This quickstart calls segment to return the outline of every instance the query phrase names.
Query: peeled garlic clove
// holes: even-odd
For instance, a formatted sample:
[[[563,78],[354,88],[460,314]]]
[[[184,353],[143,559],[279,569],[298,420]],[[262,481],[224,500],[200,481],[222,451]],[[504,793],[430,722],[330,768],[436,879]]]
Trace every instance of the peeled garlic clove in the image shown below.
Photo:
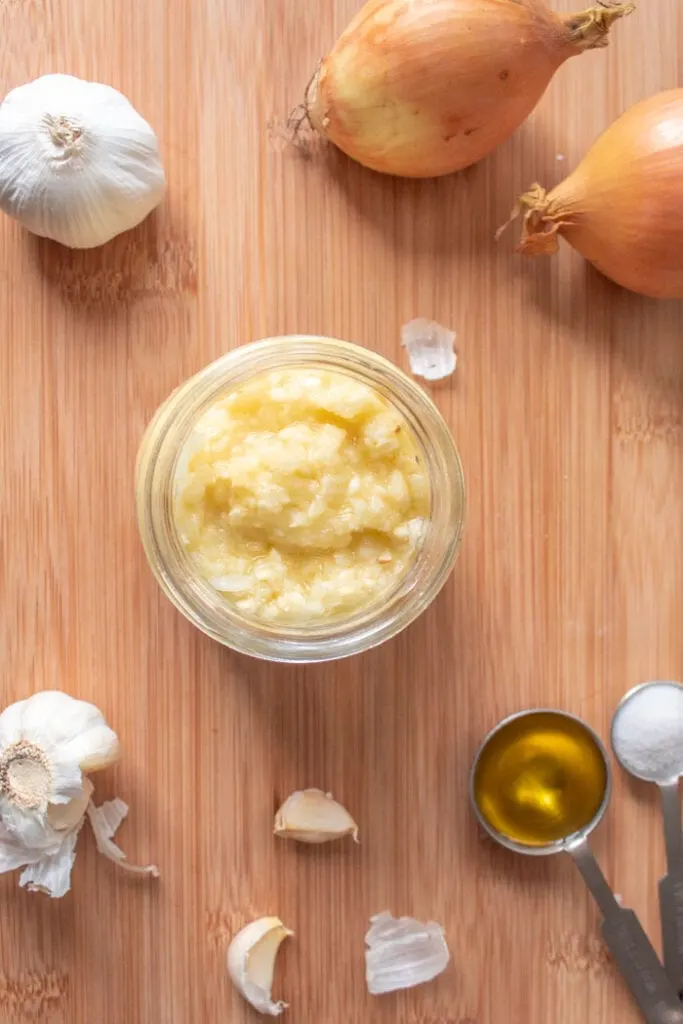
[[[401,989],[410,988],[428,982],[444,971],[449,961],[450,956],[442,927],[434,922],[422,923],[409,917],[395,918],[387,912],[371,917],[371,926],[366,935],[366,981],[369,992],[376,996]]]
[[[455,371],[457,359],[454,349],[456,334],[438,323],[421,318],[417,318],[404,325],[401,330],[401,344],[407,351],[412,373],[430,381],[439,380],[451,375]]]
[[[280,1015],[288,1005],[282,1001],[272,1002],[271,995],[275,962],[278,950],[283,940],[294,934],[276,917],[263,917],[249,924],[234,936],[227,951],[227,967],[230,978],[240,993],[258,1012],[273,1016]]]
[[[358,843],[358,826],[344,807],[333,799],[331,794],[313,788],[293,793],[278,810],[275,818],[274,835],[311,844],[317,844],[351,835]]]

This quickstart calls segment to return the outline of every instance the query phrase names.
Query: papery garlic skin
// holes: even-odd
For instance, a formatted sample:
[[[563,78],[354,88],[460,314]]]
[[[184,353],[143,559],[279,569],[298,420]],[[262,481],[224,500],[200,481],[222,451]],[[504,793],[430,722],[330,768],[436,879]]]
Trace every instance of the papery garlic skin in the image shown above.
[[[277,837],[293,839],[303,843],[319,844],[351,835],[358,842],[358,826],[349,813],[343,806],[333,799],[332,795],[319,789],[313,788],[292,793],[278,811],[275,818],[274,833]]]
[[[61,898],[69,891],[71,884],[71,874],[75,858],[75,851],[78,838],[84,820],[82,817],[75,826],[65,834],[60,844],[54,852],[27,866],[20,876],[19,886],[33,892],[40,892],[55,898]]]
[[[239,931],[231,941],[227,955],[227,966],[229,975],[233,983],[243,997],[260,1013],[272,1016],[279,1016],[288,1005],[282,1001],[274,1002],[271,997],[275,961],[279,947],[285,938],[294,935],[277,917],[269,916],[260,918],[252,922]]]
[[[68,75],[51,73],[10,91],[0,106],[0,208],[35,234],[49,238],[75,249],[96,247],[140,223],[161,202],[165,189],[165,177],[155,133],[121,93],[107,85],[85,81]]]
[[[125,802],[117,798],[96,807],[92,801],[88,803],[87,812],[93,831],[99,852],[125,870],[133,874],[148,875],[159,878],[159,871],[156,865],[141,866],[129,864],[125,853],[112,841],[120,825],[127,815],[129,808]]]
[[[370,994],[379,995],[416,986],[431,980],[443,972],[449,962],[450,956],[442,927],[434,922],[423,923],[408,917],[394,918],[387,912],[371,917],[371,926],[366,936],[366,982]]]

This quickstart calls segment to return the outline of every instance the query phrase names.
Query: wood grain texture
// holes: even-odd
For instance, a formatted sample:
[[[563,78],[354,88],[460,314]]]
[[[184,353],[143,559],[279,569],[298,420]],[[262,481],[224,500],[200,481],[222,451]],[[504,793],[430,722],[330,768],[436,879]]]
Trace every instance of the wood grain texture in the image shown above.
[[[478,742],[499,717],[528,705],[555,705],[583,715],[606,737],[610,714],[624,690],[645,678],[683,678],[683,304],[645,301],[611,286],[565,247],[554,261],[521,262],[510,239],[491,241],[516,195],[536,179],[550,187],[575,165],[596,135],[626,107],[660,89],[681,85],[683,25],[680,0],[641,0],[638,13],[614,28],[611,48],[577,58],[561,69],[531,121],[489,159],[460,175],[430,183],[383,180],[332,152],[302,157],[266,126],[297,104],[311,70],[358,6],[357,0],[0,0],[1,92],[40,74],[58,70],[110,83],[125,92],[160,135],[169,181],[168,200],[142,227],[94,253],[73,253],[29,236],[6,218],[0,224],[0,504],[2,704],[54,685],[99,704],[122,737],[124,760],[96,781],[100,798],[120,794],[132,807],[120,839],[132,859],[161,866],[159,883],[130,881],[97,855],[91,836],[81,836],[72,892],[59,903],[18,890],[16,876],[0,878],[0,1016],[6,1024],[222,1024],[256,1019],[232,991],[223,964],[230,933],[253,916],[276,912],[296,933],[278,963],[276,994],[290,1000],[290,1024],[393,1022],[428,1024],[525,1024],[635,1024],[638,1016],[600,944],[596,912],[570,863],[516,860],[481,837],[467,807],[467,770]],[[133,466],[140,435],[157,404],[191,372],[233,346],[273,333],[316,332],[355,340],[400,360],[399,325],[420,314],[458,330],[458,374],[433,393],[460,446],[469,488],[468,526],[457,570],[435,606],[405,634],[382,649],[333,667],[282,668],[238,658],[196,633],[162,598],[145,564],[134,520]],[[435,985],[373,1002],[364,990],[363,937],[369,915],[387,908],[444,922],[454,962]],[[657,941],[656,882],[664,866],[655,794],[616,777],[614,801],[595,844],[609,878]],[[296,787],[328,788],[349,807],[361,826],[362,843],[315,851],[276,841],[270,834],[274,806]]]

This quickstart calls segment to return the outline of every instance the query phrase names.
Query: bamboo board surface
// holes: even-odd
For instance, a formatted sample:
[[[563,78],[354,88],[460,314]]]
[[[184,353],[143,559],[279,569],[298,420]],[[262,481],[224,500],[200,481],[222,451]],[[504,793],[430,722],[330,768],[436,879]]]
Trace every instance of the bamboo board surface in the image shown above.
[[[612,287],[565,247],[554,261],[521,262],[511,235],[495,247],[492,237],[520,189],[559,182],[605,126],[633,101],[681,83],[683,28],[680,0],[641,0],[639,12],[613,29],[611,48],[572,60],[560,70],[532,120],[490,158],[459,176],[428,182],[382,180],[332,152],[303,159],[266,126],[296,104],[312,69],[359,5],[355,0],[0,0],[0,88],[6,90],[50,70],[103,81],[122,90],[159,133],[169,180],[168,199],[143,226],[99,251],[79,254],[31,237],[5,218],[0,223],[1,660],[3,706],[40,688],[59,687],[99,705],[123,740],[124,760],[96,780],[98,797],[122,796],[132,807],[119,839],[133,861],[160,865],[160,882],[131,880],[97,855],[91,834],[81,836],[71,892],[60,902],[18,890],[16,875],[0,878],[0,1016],[5,1024],[239,1024],[256,1019],[231,988],[223,966],[228,937],[255,915],[276,913],[296,932],[278,961],[275,995],[290,1001],[289,1024],[405,1021],[412,1024],[533,1024],[629,1024],[639,1018],[600,943],[597,913],[570,862],[515,859],[480,837],[467,806],[467,772],[478,741],[501,716],[529,705],[559,706],[582,715],[606,738],[610,714],[623,691],[645,678],[683,678],[683,304],[649,302]],[[468,485],[468,522],[457,570],[434,607],[402,636],[381,649],[333,667],[283,668],[238,658],[194,631],[162,597],[145,563],[134,519],[133,468],[138,441],[155,407],[189,374],[234,345],[277,333],[320,333],[352,339],[400,361],[399,326],[416,315],[434,318],[458,331],[456,376],[432,391],[460,446]],[[664,867],[656,795],[617,776],[613,804],[594,842],[609,879],[658,943],[656,882]],[[364,992],[363,939],[370,914],[386,909],[444,923],[453,963],[436,984],[375,1001]],[[272,839],[272,811],[291,790],[320,785],[346,803],[360,824],[362,845],[309,850]]]

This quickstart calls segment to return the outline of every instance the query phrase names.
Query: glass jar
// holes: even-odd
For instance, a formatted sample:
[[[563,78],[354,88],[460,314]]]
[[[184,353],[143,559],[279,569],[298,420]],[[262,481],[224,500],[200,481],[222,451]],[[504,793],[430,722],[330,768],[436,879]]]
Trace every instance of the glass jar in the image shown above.
[[[450,432],[433,402],[417,384],[382,356],[350,343],[327,338],[291,336],[264,340],[238,348],[210,364],[175,390],[156,412],[142,440],[136,467],[137,516],[143,545],[152,570],[165,594],[196,627],[234,650],[260,658],[284,662],[319,662],[356,654],[384,642],[402,630],[426,609],[444,584],[455,562],[463,525],[465,496],[462,466]],[[300,626],[273,624],[246,619],[200,575],[180,541],[174,518],[175,479],[179,456],[199,418],[214,402],[247,380],[268,371],[300,368],[322,369],[339,372],[369,386],[404,417],[413,434],[430,481],[430,513],[424,536],[405,575],[376,603],[351,616]]]

